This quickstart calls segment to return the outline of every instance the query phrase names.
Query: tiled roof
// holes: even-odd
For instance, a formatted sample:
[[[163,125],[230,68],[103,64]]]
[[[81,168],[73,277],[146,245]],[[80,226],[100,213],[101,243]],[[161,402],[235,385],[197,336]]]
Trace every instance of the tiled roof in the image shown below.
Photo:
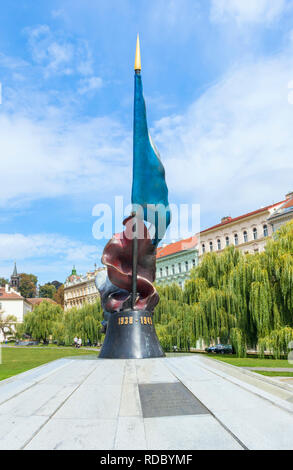
[[[181,240],[177,242],[164,246],[158,248],[156,258],[159,259],[191,248],[190,243],[192,244],[192,248],[196,246],[198,242],[196,237],[192,237],[185,240]],[[230,217],[220,223],[206,229],[200,232],[201,234],[217,228],[231,224],[239,220],[255,215],[259,213],[265,212],[279,205],[283,204],[282,208],[290,207],[293,206],[293,198],[288,201],[287,200],[276,203],[256,210],[236,217],[234,218]]]
[[[281,205],[275,212],[271,214],[268,220],[274,220],[279,218],[283,216],[287,216],[287,214],[292,212],[293,210],[293,197],[290,197],[290,198],[286,200],[284,204]]]
[[[251,212],[238,216],[234,218],[229,218],[229,220],[226,220],[220,223],[206,229],[200,232],[201,234],[209,231],[235,222],[244,218],[252,216],[262,212],[264,212],[285,202],[287,201],[282,201],[271,205],[267,206]]]
[[[25,300],[27,300],[27,301],[33,305],[38,305],[43,301],[48,301],[50,303],[55,304],[57,303],[53,300],[49,298],[30,298]]]
[[[196,237],[190,237],[190,238],[178,241],[165,246],[160,247],[157,249],[157,253],[156,258],[159,259],[179,252],[184,251],[188,249],[193,248],[197,245],[198,242]]]
[[[1,299],[6,300],[26,300],[21,295],[14,292],[7,292],[5,291],[5,287],[1,287],[0,290],[0,302],[1,300]]]
[[[284,203],[286,204],[283,204],[280,208],[280,210],[289,208],[293,207],[293,197],[291,198]]]

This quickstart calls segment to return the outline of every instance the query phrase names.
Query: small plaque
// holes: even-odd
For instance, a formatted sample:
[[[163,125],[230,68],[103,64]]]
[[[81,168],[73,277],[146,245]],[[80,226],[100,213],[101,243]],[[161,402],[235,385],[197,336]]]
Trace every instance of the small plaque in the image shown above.
[[[209,410],[181,383],[176,383],[139,384],[139,391],[143,415],[144,418],[171,416],[188,415],[209,414]]]

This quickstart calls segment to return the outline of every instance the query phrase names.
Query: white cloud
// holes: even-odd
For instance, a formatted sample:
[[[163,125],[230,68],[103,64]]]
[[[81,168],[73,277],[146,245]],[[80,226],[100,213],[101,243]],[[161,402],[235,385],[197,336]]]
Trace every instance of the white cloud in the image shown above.
[[[99,77],[97,77],[93,76],[93,77],[86,78],[81,80],[80,83],[80,87],[79,85],[78,92],[81,94],[85,94],[92,91],[95,91],[101,88],[103,84],[103,80]]]
[[[87,42],[78,38],[72,38],[65,36],[63,32],[58,32],[52,31],[48,25],[39,25],[33,28],[26,28],[25,31],[28,37],[28,42],[32,57],[36,64],[43,68],[44,76],[48,77],[53,74],[68,75],[78,73],[82,75],[91,75],[93,72],[93,59]]]
[[[94,245],[87,245],[80,242],[58,234],[42,234],[24,235],[20,233],[13,234],[1,233],[0,236],[0,261],[10,261],[11,259],[24,260],[33,258],[56,257],[62,257],[63,260],[77,260],[75,262],[95,259],[97,258],[98,248]]]
[[[84,194],[96,193],[96,202],[105,202],[106,195],[113,192],[113,187],[121,187],[120,180],[129,178],[131,159],[131,140],[130,135],[120,123],[108,118],[95,118],[82,122],[71,120],[64,114],[48,110],[48,118],[39,119],[16,113],[0,113],[1,170],[1,174],[6,176],[1,180],[0,191],[0,206],[7,208],[12,205],[21,206],[27,202],[44,197],[55,197],[65,195],[78,195],[81,199]]]
[[[236,214],[280,199],[292,186],[293,108],[288,102],[288,82],[293,79],[292,43],[284,52],[274,57],[240,65],[212,86],[181,115],[170,115],[155,123],[152,133],[166,167],[167,180],[170,190],[170,202],[176,201],[201,203],[203,213],[211,212],[218,213],[221,205],[221,212]],[[43,197],[77,196],[82,200],[84,196],[96,194],[95,203],[111,201],[116,194],[130,193],[132,149],[131,134],[120,121],[110,118],[93,118],[77,121],[69,116],[68,110],[49,106],[42,97],[28,107],[28,111],[19,112],[14,108],[7,111],[3,107],[0,115],[1,169],[2,178],[0,188],[0,203],[2,207],[20,206]],[[94,81],[86,80],[82,83],[93,89],[101,84],[99,77],[93,77]],[[43,114],[32,114],[30,109],[44,109]]]
[[[94,245],[86,244],[81,242],[59,234],[38,234],[26,235],[19,233],[14,234],[2,233],[0,237],[0,275],[6,277],[10,277],[13,267],[13,261],[17,259],[17,265],[19,272],[24,272],[33,273],[37,275],[41,283],[57,279],[63,282],[69,273],[74,263],[80,273],[84,273],[94,267],[94,263],[100,264],[101,252],[101,248]]]
[[[28,62],[27,62],[22,59],[9,56],[5,55],[4,53],[0,53],[0,66],[5,68],[8,69],[13,70],[23,68],[28,66],[29,65]]]
[[[176,42],[184,40],[192,34],[194,34],[196,26],[201,21],[201,12],[199,0],[168,0],[167,5],[165,0],[157,0],[154,2],[148,2],[148,7],[145,13],[146,18],[143,21],[143,29],[149,28],[149,34],[156,37],[157,34],[176,34]]]
[[[229,20],[235,20],[237,24],[254,23],[270,23],[280,17],[284,10],[286,5],[286,0],[211,0],[211,19],[216,22],[221,22]]]
[[[151,133],[164,161],[170,192],[170,202],[201,202],[202,213],[218,213],[220,204],[222,213],[237,213],[279,200],[292,187],[293,107],[288,101],[288,84],[293,78],[292,44],[287,50],[273,58],[244,64],[233,70],[211,87],[181,115],[172,115],[157,121]],[[132,150],[131,133],[117,120],[109,118],[92,118],[85,121],[77,121],[69,117],[67,110],[51,108],[44,103],[45,115],[41,117],[13,111],[0,113],[1,173],[6,177],[1,179],[0,194],[1,208],[20,207],[29,202],[44,197],[76,196],[80,199],[95,194],[95,203],[112,201],[115,195],[130,193]]]
[[[292,157],[293,141],[293,106],[288,103],[288,83],[293,77],[293,62],[290,50],[283,54],[270,59],[242,65],[233,70],[217,84],[211,87],[195,102],[190,106],[185,114],[165,118],[157,122],[154,128],[154,140],[159,148],[166,167],[166,173],[170,191],[170,198],[202,203],[202,213],[212,212],[218,214],[220,205],[222,214],[229,213],[237,214],[282,199],[286,192],[292,188],[293,161]]]

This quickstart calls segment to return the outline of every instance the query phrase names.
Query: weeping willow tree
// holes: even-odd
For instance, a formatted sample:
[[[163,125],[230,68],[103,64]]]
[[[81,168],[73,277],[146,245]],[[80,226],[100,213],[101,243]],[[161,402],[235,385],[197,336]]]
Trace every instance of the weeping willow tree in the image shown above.
[[[165,350],[171,350],[175,345],[178,349],[185,350],[189,350],[190,346],[196,341],[195,334],[195,330],[194,317],[192,313],[192,307],[186,303],[183,302],[183,293],[181,288],[175,284],[170,286],[158,287],[158,291],[160,296],[160,301],[155,310],[155,321],[157,326],[156,328],[159,339],[162,346]]]
[[[36,340],[41,341],[45,344],[47,344],[51,335],[53,331],[54,325],[57,322],[63,321],[64,313],[60,305],[52,304],[47,301],[43,301],[30,312],[25,315],[22,330],[22,334],[26,333]]]
[[[244,356],[248,348],[259,348],[260,354],[267,350],[277,357],[288,352],[288,345],[293,336],[293,221],[281,228],[274,239],[268,242],[265,250],[262,254],[245,255],[232,246],[227,248],[221,254],[207,253],[199,266],[192,271],[190,280],[186,282],[183,291],[175,285],[158,288],[161,299],[155,311],[155,319],[158,324],[158,334],[165,350],[175,345],[184,350],[201,338],[207,345],[216,341],[231,342],[238,356]]]
[[[58,342],[58,327],[60,332],[63,332],[63,340],[66,345],[72,345],[74,336],[81,337],[83,345],[92,344],[101,341],[102,337],[102,332],[101,334],[102,327],[101,322],[103,318],[103,314],[100,302],[99,300],[94,304],[85,304],[80,308],[76,308],[74,307],[67,312],[64,317],[63,330],[61,329],[61,325],[56,325],[56,339]]]
[[[99,299],[95,304],[86,304],[79,308],[73,308],[65,314],[60,305],[52,304],[45,300],[31,312],[26,315],[24,321],[17,330],[17,334],[19,338],[27,334],[37,340],[47,343],[51,339],[59,345],[71,345],[75,336],[81,337],[83,345],[101,342],[103,337],[101,330],[102,330],[101,322],[103,318],[103,313]]]

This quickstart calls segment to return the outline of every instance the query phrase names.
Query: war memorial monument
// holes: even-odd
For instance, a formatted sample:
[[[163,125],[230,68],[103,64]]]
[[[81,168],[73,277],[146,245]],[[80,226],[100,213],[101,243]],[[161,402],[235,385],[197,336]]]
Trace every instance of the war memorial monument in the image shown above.
[[[139,41],[137,40],[135,68],[132,204],[132,211],[124,222],[125,231],[116,235],[105,245],[102,260],[107,268],[107,276],[96,278],[104,313],[105,340],[99,356],[60,359],[0,381],[0,449],[51,450],[103,450],[103,455],[97,464],[115,464],[119,455],[115,450],[145,450],[150,455],[157,450],[163,450],[169,460],[176,450],[186,450],[186,459],[189,450],[293,449],[293,390],[290,385],[277,383],[271,378],[197,354],[165,356],[156,334],[153,319],[153,311],[160,299],[154,286],[156,250],[171,220],[164,168],[157,151],[149,136],[142,87]],[[129,452],[126,463],[128,468],[136,468],[136,457]]]
[[[130,216],[123,221],[125,228],[123,233],[117,234],[107,243],[101,260],[107,267],[107,278],[101,282],[98,275],[97,280],[97,286],[101,295],[102,306],[104,310],[106,335],[99,358],[141,358],[162,357],[164,354],[158,340],[153,322],[153,311],[159,300],[158,294],[152,283],[155,281],[156,265],[156,249],[158,244],[163,237],[171,219],[168,200],[168,191],[165,179],[165,172],[159,154],[152,141],[148,131],[146,111],[142,88],[140,48],[139,37],[137,37],[135,61],[134,121],[133,132],[133,169],[132,200],[133,210]],[[149,222],[154,229],[152,238],[144,222]]]

